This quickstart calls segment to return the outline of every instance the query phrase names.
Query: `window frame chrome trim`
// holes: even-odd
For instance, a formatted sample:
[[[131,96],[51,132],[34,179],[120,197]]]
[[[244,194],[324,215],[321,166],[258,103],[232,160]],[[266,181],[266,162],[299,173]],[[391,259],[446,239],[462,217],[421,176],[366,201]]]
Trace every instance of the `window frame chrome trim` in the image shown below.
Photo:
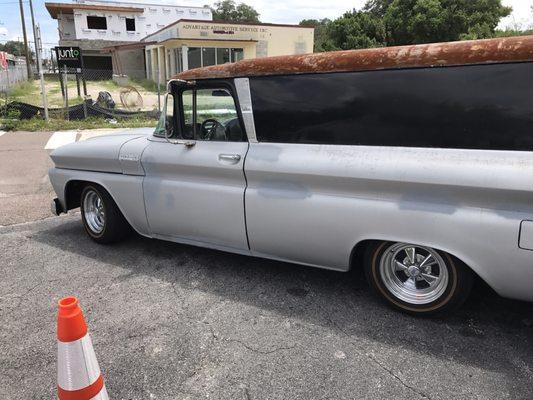
[[[249,78],[235,78],[234,83],[240,107],[242,118],[245,126],[244,126],[249,143],[258,143],[256,134],[252,103],[250,87]]]

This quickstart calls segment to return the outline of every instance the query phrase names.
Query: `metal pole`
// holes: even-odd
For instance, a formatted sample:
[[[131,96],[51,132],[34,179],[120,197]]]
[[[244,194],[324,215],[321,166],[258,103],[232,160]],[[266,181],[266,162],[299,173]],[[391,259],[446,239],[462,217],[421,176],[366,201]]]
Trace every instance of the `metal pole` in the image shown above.
[[[7,80],[7,84],[5,94],[5,117],[7,118],[8,113],[8,109],[9,93],[8,92],[10,88],[9,69],[9,65],[8,65],[6,70]]]
[[[83,51],[80,49],[81,52],[80,57],[81,72],[83,87],[84,96],[83,97],[83,105],[84,119],[87,119],[88,115],[87,104],[87,89],[85,75],[85,71],[83,55]]]
[[[44,78],[44,74],[42,64],[42,43],[41,38],[40,27],[36,25],[35,29],[36,33],[36,55],[38,71],[40,79],[42,98],[44,113],[45,121],[49,121],[48,105],[47,100],[46,90]]]
[[[34,40],[34,44],[35,50],[37,67],[39,64],[38,45],[35,20],[33,7],[32,0],[29,0],[30,12],[31,17],[32,25]],[[32,73],[32,77],[33,79],[33,75]]]
[[[32,79],[31,72],[31,67],[30,63],[29,50],[27,38],[24,13],[23,4],[22,0],[19,0],[20,12],[22,27],[23,36],[25,52],[26,64],[27,72],[28,76],[27,79],[30,80]]]
[[[80,81],[80,77],[78,73],[76,72],[75,76],[76,78],[77,93],[78,97],[81,97]]]
[[[161,106],[160,91],[161,73],[161,66],[160,64],[159,49],[157,54],[158,60],[158,64],[157,85],[158,106],[158,110],[160,114],[161,111]]]
[[[68,100],[68,82],[67,67],[65,64],[64,69],[64,79],[65,95],[64,100],[65,100],[66,120],[69,120]]]

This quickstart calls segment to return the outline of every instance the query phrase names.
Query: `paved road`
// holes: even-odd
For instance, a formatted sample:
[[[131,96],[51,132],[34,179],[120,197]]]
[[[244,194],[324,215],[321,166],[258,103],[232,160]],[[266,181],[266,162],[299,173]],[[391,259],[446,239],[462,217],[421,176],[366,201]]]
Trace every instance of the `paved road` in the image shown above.
[[[47,176],[48,168],[52,165],[47,152],[44,148],[52,133],[8,132],[0,136],[0,225],[6,225],[39,219],[50,216],[50,199],[52,195],[52,189]]]
[[[84,131],[44,132],[7,132],[0,131],[0,226],[8,225],[42,219],[50,216],[50,199],[55,197],[48,178],[48,170],[52,163],[49,156],[50,151],[62,145],[75,141],[81,141],[97,136],[113,132],[113,129],[96,129]]]
[[[112,399],[465,399],[533,399],[533,305],[501,299],[483,286],[478,286],[466,306],[450,318],[439,320],[416,319],[392,311],[376,300],[356,273],[345,274],[256,259],[132,236],[129,240],[115,246],[99,246],[86,238],[77,214],[0,228],[0,399],[49,399],[55,397],[56,377],[56,347],[55,334],[56,300],[65,295],[78,295],[85,312],[108,390]]]

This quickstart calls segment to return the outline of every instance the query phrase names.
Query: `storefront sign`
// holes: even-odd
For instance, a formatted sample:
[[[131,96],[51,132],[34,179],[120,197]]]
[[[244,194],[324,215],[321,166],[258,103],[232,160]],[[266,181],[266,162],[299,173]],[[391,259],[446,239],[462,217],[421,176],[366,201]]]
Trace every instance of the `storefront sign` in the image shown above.
[[[65,67],[78,69],[82,68],[82,53],[80,47],[55,47],[56,56],[58,65],[60,69]]]
[[[247,33],[267,33],[269,29],[260,26],[230,25],[226,26],[217,24],[198,24],[193,23],[189,24],[184,24],[182,27],[183,30],[190,31],[210,31],[216,34],[224,34]]]

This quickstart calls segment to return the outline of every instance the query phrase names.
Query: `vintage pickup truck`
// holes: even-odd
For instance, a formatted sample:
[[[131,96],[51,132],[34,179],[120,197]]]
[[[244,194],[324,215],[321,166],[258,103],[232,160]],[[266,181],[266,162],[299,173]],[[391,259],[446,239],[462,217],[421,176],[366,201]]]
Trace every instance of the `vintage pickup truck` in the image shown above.
[[[484,281],[504,297],[533,301],[533,37],[510,38],[257,59],[186,71],[169,81],[164,111],[155,133],[146,129],[132,130],[61,147],[50,154],[55,164],[48,174],[58,197],[51,203],[56,214],[79,207],[87,234],[98,243],[110,243],[123,237],[131,228],[143,236],[342,271],[363,267],[372,288],[390,305],[414,315],[432,315],[452,310],[465,300],[476,277]]]

